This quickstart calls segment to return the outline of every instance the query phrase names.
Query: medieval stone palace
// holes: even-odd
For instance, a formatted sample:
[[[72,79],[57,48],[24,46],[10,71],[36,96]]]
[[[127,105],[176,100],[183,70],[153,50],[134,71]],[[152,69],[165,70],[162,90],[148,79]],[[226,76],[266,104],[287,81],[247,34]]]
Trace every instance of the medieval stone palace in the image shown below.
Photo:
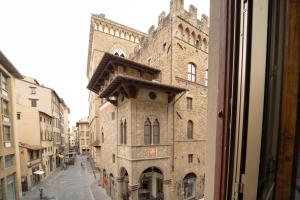
[[[111,197],[116,200],[124,200],[163,199],[167,200],[186,199],[199,199],[203,197],[205,178],[205,164],[207,112],[208,48],[209,37],[208,16],[202,15],[200,21],[197,17],[197,8],[190,4],[189,11],[184,10],[184,0],[171,0],[169,14],[163,12],[159,15],[157,27],[151,26],[148,33],[144,33],[105,18],[105,14],[92,15],[89,42],[87,71],[89,95],[89,130],[91,143],[90,150],[94,162],[99,171],[97,179]]]

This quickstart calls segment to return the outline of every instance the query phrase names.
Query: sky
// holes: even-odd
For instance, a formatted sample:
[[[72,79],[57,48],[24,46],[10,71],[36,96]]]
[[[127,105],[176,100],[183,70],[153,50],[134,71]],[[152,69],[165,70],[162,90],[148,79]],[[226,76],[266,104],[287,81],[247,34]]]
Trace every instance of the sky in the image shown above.
[[[53,88],[65,101],[72,111],[69,117],[70,125],[74,125],[80,118],[88,116],[88,91],[86,88],[88,81],[86,76],[88,45],[91,13],[96,14],[104,13],[105,17],[112,20],[147,33],[151,25],[157,25],[158,16],[163,11],[169,14],[169,6],[170,0],[60,0],[0,0],[0,49],[19,71],[22,75],[32,77],[38,80],[40,84]],[[188,10],[189,5],[192,4],[198,8],[198,19],[204,13],[209,16],[209,0],[185,0],[185,9]]]

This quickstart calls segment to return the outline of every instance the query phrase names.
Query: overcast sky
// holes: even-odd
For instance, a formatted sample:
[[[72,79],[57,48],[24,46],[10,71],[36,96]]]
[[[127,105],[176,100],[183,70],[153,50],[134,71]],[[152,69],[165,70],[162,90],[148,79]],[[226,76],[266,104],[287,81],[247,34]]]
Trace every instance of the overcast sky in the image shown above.
[[[46,86],[53,88],[71,109],[70,122],[73,126],[79,119],[88,115],[88,92],[86,88],[87,82],[86,73],[90,18],[91,13],[104,13],[109,19],[142,31],[146,33],[151,25],[157,25],[157,20],[158,16],[162,11],[169,12],[169,4],[170,0],[62,0],[0,0],[0,49],[6,56],[23,75],[33,77]],[[208,0],[185,0],[186,11],[191,3],[198,8],[198,18],[201,18],[201,13],[209,14],[209,7]]]

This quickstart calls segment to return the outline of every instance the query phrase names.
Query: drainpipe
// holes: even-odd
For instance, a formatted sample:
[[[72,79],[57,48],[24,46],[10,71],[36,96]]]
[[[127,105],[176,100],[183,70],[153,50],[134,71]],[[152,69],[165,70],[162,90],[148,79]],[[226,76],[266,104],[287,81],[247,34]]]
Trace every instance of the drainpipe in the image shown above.
[[[173,153],[172,158],[173,156],[172,163],[172,170],[174,173],[174,169],[175,165],[174,167],[175,159],[175,104],[180,98],[186,94],[186,91],[180,95],[173,103],[173,134],[172,132],[173,136],[173,148],[172,155]]]

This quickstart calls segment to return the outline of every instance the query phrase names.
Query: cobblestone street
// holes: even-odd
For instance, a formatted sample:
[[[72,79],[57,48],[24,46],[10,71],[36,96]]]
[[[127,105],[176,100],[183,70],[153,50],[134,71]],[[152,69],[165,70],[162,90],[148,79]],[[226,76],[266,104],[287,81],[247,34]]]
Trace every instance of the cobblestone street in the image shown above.
[[[74,165],[69,165],[66,171],[60,168],[53,172],[50,176],[45,179],[39,184],[34,187],[31,192],[26,192],[23,196],[22,200],[36,200],[40,199],[39,194],[39,188],[42,187],[44,188],[44,199],[61,200],[110,200],[110,197],[106,196],[105,190],[98,186],[94,177],[91,166],[86,160],[86,156],[78,156]],[[84,164],[84,168],[81,167],[81,160]]]

